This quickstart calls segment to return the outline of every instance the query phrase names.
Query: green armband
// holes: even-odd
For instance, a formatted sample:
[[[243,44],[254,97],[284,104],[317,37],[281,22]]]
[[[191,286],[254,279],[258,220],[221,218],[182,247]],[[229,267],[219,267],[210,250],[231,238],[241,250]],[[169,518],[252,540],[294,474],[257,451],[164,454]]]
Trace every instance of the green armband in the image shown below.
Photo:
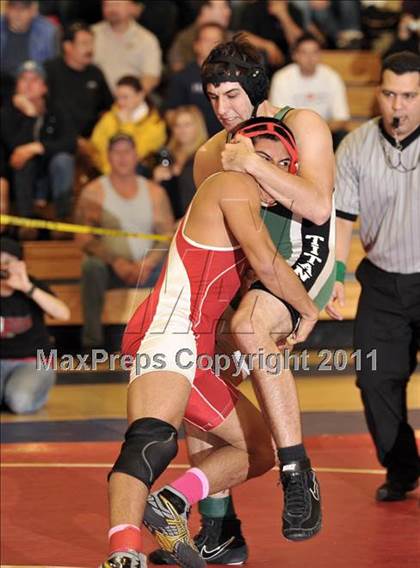
[[[344,283],[346,270],[346,266],[344,262],[340,261],[336,261],[335,266],[336,264],[336,281],[343,283]]]

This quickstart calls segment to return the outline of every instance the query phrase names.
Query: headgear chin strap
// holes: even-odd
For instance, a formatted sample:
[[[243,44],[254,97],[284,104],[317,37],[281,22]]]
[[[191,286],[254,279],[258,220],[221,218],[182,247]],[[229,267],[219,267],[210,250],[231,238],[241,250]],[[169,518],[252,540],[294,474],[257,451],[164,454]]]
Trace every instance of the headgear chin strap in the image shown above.
[[[254,117],[237,125],[230,134],[229,139],[231,139],[238,133],[250,139],[267,134],[276,136],[284,145],[291,159],[288,172],[294,175],[296,175],[298,171],[298,154],[296,142],[290,129],[281,121],[272,117]]]
[[[220,56],[208,62],[207,65],[212,67],[209,71],[204,70],[202,74],[203,90],[207,96],[207,85],[211,83],[217,86],[221,83],[226,82],[239,82],[248,96],[254,108],[253,115],[254,116],[259,105],[268,98],[269,80],[265,69],[262,64],[246,62],[239,58],[234,57]]]

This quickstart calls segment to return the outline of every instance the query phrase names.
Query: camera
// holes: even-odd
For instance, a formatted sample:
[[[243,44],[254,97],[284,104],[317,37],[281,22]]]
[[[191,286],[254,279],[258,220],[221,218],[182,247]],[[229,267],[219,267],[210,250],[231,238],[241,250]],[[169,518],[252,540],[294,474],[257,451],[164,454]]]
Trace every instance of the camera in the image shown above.
[[[167,148],[163,148],[158,152],[157,157],[157,164],[165,167],[169,167],[174,164],[173,163],[173,159],[168,149]]]

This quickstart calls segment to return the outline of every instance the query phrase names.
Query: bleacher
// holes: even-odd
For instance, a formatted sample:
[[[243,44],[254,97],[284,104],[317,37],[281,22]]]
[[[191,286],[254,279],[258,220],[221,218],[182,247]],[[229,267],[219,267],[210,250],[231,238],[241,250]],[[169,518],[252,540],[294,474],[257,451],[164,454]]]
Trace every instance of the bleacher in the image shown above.
[[[80,250],[73,241],[53,241],[49,242],[35,241],[24,243],[25,257],[30,275],[48,282],[53,292],[67,304],[71,311],[71,319],[66,322],[60,322],[48,317],[46,321],[50,325],[82,325],[83,317],[80,296],[80,280],[82,256]],[[102,320],[105,325],[125,324],[135,309],[150,293],[150,289],[114,289],[107,292]],[[354,319],[360,290],[359,284],[354,280],[354,272],[358,264],[363,257],[363,251],[356,231],[353,237],[348,265],[348,278],[345,285],[346,289],[347,304],[342,311],[345,319]],[[321,319],[330,319],[324,311],[321,315]]]
[[[322,56],[322,62],[328,65],[338,72],[345,83],[346,87],[351,117],[349,128],[353,129],[357,127],[365,121],[377,114],[377,109],[375,99],[375,92],[380,76],[380,72],[381,62],[378,54],[368,51],[346,51],[324,50]]]

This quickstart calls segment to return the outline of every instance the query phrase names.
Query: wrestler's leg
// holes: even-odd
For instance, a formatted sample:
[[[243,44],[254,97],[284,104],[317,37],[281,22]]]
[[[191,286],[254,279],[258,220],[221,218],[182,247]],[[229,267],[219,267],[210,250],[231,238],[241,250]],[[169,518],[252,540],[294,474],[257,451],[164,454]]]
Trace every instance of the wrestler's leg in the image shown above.
[[[201,519],[201,528],[194,538],[197,547],[208,563],[227,564],[242,564],[248,560],[248,548],[241,529],[241,522],[236,513],[231,492],[230,490],[223,490],[217,493],[209,495],[198,503]],[[206,432],[193,426],[185,421],[185,430],[191,466],[198,467],[205,458],[217,449],[226,446],[226,442],[211,432]],[[238,350],[230,329],[230,324],[234,311],[229,305],[218,324],[216,340],[216,351],[220,354],[227,354],[232,362],[232,353]],[[159,565],[176,563],[172,555],[161,549],[152,552],[149,557],[151,562]],[[229,369],[222,371],[222,375],[224,379],[233,383],[242,381],[242,376],[232,363]],[[251,412],[256,412],[254,407]]]
[[[188,378],[176,372],[148,372],[135,378],[129,386],[127,408],[129,425],[120,454],[111,472],[109,486],[110,520],[110,559],[103,564],[103,568],[111,568],[115,565],[145,566],[145,557],[141,554],[142,546],[139,526],[142,522],[147,497],[151,486],[175,456],[178,450],[177,431],[182,421],[191,390],[191,384]],[[176,543],[177,549],[172,551],[179,559],[179,565],[194,568],[203,568],[205,564],[195,547],[187,531]]]
[[[277,453],[280,463],[280,476],[284,491],[283,534],[286,538],[293,540],[303,540],[313,536],[321,529],[321,513],[319,485],[302,442],[298,397],[293,377],[277,345],[278,340],[286,338],[292,330],[291,316],[284,304],[270,293],[260,290],[250,290],[245,296],[232,320],[232,328],[241,352],[249,354],[259,354],[253,360],[252,379],[262,410],[276,443]]]
[[[213,494],[241,483],[247,479],[262,474],[273,467],[275,457],[270,435],[261,415],[253,404],[242,394],[238,392],[238,398],[233,408],[226,418],[209,432],[186,423],[191,462],[194,467],[182,475],[169,485],[154,493],[149,497],[145,517],[148,522],[153,510],[161,512],[168,500],[175,505],[182,499],[189,507],[211,491]],[[221,517],[204,518],[200,532],[194,540],[205,559],[212,563],[242,563],[247,559],[248,551],[240,529],[240,521],[233,515],[226,515],[223,510]],[[153,552],[150,558],[153,562],[169,564],[174,560],[161,549]],[[168,533],[172,522],[158,520],[154,515],[154,532]],[[199,486],[198,480],[205,478],[206,491],[203,495],[194,488]],[[215,389],[223,383],[219,379],[215,379]],[[161,546],[168,552],[167,543],[163,541]],[[230,388],[224,386],[228,393]],[[223,545],[219,551],[219,545]]]
[[[274,466],[274,450],[269,432],[260,413],[250,401],[240,392],[239,397],[233,410],[221,424],[209,432],[204,432],[188,424],[186,428],[189,438],[189,448],[194,452],[194,441],[198,440],[206,445],[207,449],[203,451],[202,446],[198,452],[190,453],[191,463],[200,468],[206,475],[209,481],[209,492],[213,494],[240,484],[249,479],[263,474]]]
[[[187,378],[180,374],[169,372],[150,372],[139,377],[132,381],[128,389],[127,408],[129,426],[139,419],[146,418],[154,418],[170,425],[177,431],[181,424],[191,387]],[[110,518],[111,526],[127,523],[137,525],[141,520],[146,500],[149,490],[144,481],[130,474],[118,472],[114,469],[109,482]],[[170,397],[163,397],[161,393],[170,392]]]
[[[272,295],[260,290],[251,290],[244,296],[238,309],[234,315],[231,324],[232,332],[240,350],[245,354],[263,354],[261,367],[258,356],[254,358],[254,367],[252,373],[253,385],[263,413],[278,448],[294,446],[302,443],[302,437],[299,404],[295,381],[291,372],[284,363],[283,356],[277,345],[278,339],[285,339],[292,331],[292,323],[290,314],[285,305]],[[278,364],[279,370],[274,367]]]

